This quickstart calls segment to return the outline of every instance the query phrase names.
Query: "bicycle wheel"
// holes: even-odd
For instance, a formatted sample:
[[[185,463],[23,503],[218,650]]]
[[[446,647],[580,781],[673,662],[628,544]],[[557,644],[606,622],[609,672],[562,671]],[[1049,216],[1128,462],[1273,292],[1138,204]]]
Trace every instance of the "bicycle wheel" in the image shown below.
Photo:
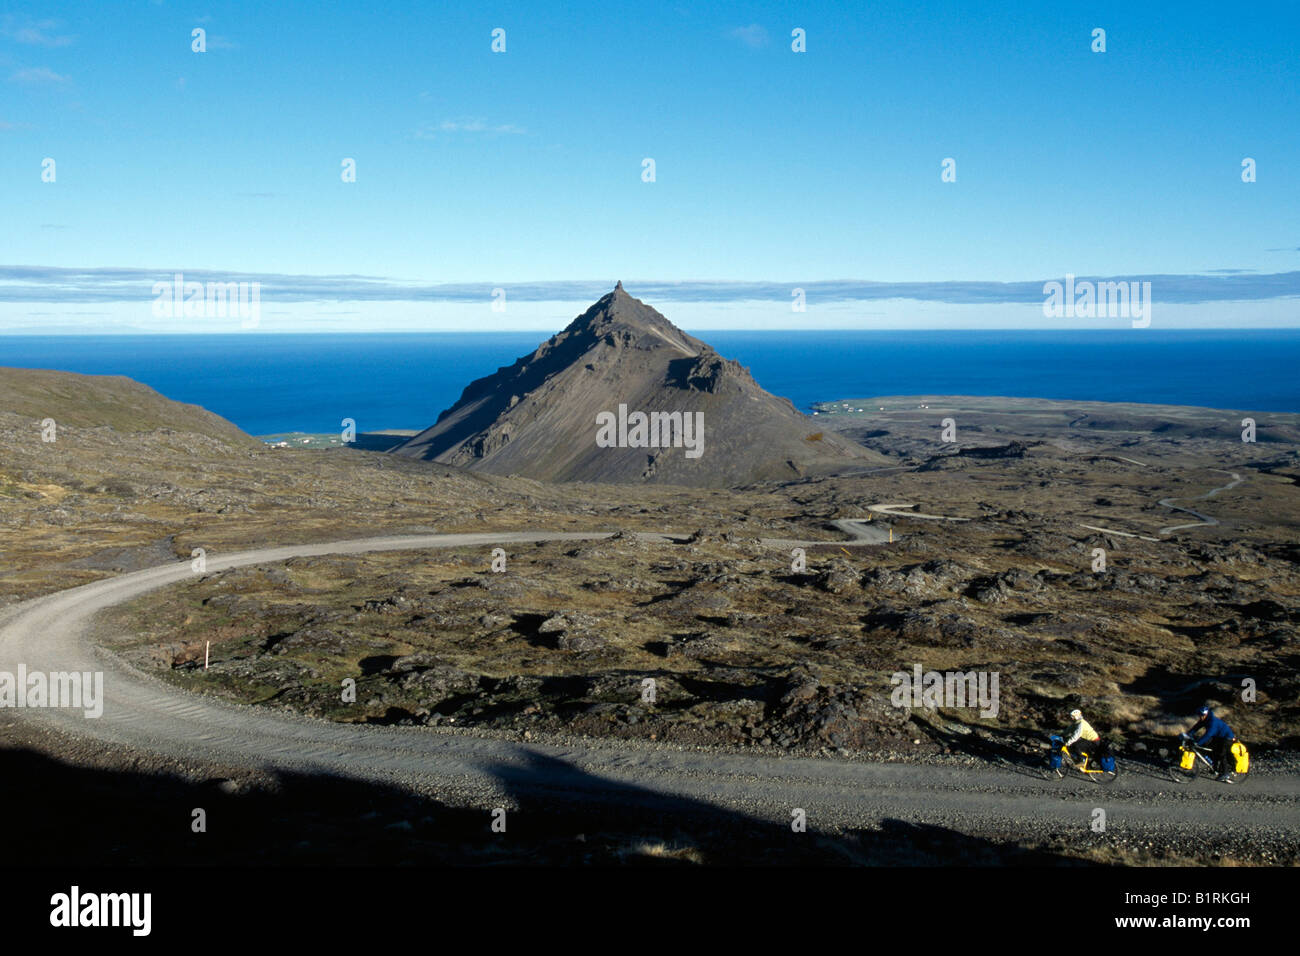
[[[1169,767],[1169,776],[1175,783],[1191,783],[1202,772],[1203,762],[1198,758],[1194,760],[1190,769],[1185,769],[1180,766],[1181,753],[1179,758],[1174,760]]]

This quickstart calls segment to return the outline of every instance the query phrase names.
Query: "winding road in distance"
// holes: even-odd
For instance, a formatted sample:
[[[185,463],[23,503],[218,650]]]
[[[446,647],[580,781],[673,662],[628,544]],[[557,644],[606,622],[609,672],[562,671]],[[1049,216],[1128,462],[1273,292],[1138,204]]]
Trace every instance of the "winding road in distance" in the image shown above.
[[[1221,469],[1212,469],[1222,474],[1228,474],[1233,480],[1227,484],[1217,487],[1202,495],[1187,499],[1177,498],[1168,498],[1162,499],[1158,502],[1161,506],[1190,514],[1201,520],[1196,522],[1170,526],[1160,529],[1159,534],[1167,534],[1176,530],[1206,526],[1214,526],[1219,524],[1218,520],[1212,517],[1193,510],[1172,504],[1173,501],[1184,500],[1196,501],[1208,499],[1223,491],[1233,488],[1244,480],[1241,475],[1235,472],[1228,472]]]
[[[1205,500],[1239,485],[1244,479],[1240,474],[1219,469],[1210,470],[1229,475],[1233,480],[1204,494],[1190,498],[1165,498],[1158,501],[1158,505],[1194,516],[1198,521],[1159,528],[1158,535],[1166,535],[1174,531],[1202,527],[1218,526],[1220,522],[1213,517],[1172,503],[1179,500],[1194,501]],[[869,511],[894,517],[956,522],[970,521],[970,518],[927,514],[906,510],[917,506],[911,504],[881,504],[868,506]],[[1155,542],[1165,540],[1160,537],[1150,536],[1080,523],[1082,528],[1103,533]],[[1111,456],[1143,467],[1149,466],[1133,459],[1117,455]]]
[[[1030,834],[1047,823],[1086,828],[1101,791],[1087,781],[1053,782],[1026,768],[990,763],[978,765],[878,763],[685,749],[651,743],[584,739],[528,743],[454,730],[341,724],[231,703],[185,691],[132,669],[90,642],[92,619],[100,612],[152,590],[193,579],[188,560],[110,578],[17,604],[0,612],[0,670],[104,671],[104,711],[99,719],[86,719],[80,710],[28,709],[15,711],[21,718],[69,733],[187,760],[330,774],[409,787],[451,804],[489,808],[523,792],[544,802],[575,801],[616,806],[639,802],[728,809],[787,828],[792,807],[805,808],[811,829],[878,825],[887,818],[954,828],[997,827],[1002,832]],[[1261,770],[1244,786],[1178,785],[1136,764],[1105,792],[1109,833],[1168,832],[1189,839],[1230,827],[1248,828],[1263,839],[1300,839],[1300,775]],[[258,549],[207,558],[209,572],[306,556],[602,539],[607,533],[513,532],[396,536]],[[859,545],[881,533],[869,523],[851,519],[847,530]],[[667,535],[645,535],[650,540],[673,541]]]

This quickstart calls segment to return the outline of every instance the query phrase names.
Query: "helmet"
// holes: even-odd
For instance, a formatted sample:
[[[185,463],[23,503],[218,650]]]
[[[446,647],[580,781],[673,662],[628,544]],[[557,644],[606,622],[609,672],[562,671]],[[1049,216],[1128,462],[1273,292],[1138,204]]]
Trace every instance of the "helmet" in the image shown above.
[[[1202,706],[1198,711],[1198,716],[1207,716],[1212,714],[1211,709],[1207,706]]]
[[[1081,711],[1077,709],[1073,709],[1069,714],[1070,718],[1076,720],[1080,720],[1083,716]]]

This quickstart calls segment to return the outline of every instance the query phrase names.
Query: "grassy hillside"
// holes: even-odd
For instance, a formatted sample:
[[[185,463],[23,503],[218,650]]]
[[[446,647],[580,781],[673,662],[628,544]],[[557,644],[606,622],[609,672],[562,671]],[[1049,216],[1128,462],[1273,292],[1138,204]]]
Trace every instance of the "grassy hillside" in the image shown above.
[[[58,425],[88,428],[106,426],[120,433],[148,432],[161,428],[204,435],[235,443],[253,443],[257,442],[228,421],[198,406],[174,402],[145,385],[123,376],[92,376],[56,371],[0,367],[0,411],[38,420],[53,418]]]

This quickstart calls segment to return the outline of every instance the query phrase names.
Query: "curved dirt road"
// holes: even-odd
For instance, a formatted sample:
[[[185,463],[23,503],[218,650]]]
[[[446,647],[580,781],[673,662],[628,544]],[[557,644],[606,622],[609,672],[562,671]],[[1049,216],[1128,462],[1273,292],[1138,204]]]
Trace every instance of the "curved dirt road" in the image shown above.
[[[916,507],[916,505],[907,503],[889,504],[871,505],[868,510],[893,517],[901,517],[931,520],[965,522],[970,518],[936,515],[898,509],[908,509]]]
[[[91,619],[98,612],[149,591],[192,578],[187,561],[95,582],[17,605],[0,614],[0,670],[104,671],[104,712],[98,720],[69,709],[28,709],[15,713],[71,733],[191,760],[324,773],[395,784],[438,796],[443,802],[484,807],[508,805],[511,795],[621,805],[636,803],[729,810],[788,828],[791,808],[805,808],[811,829],[876,825],[888,818],[957,828],[996,827],[1001,832],[1029,834],[1050,823],[1086,831],[1094,806],[1107,808],[1109,829],[1117,833],[1171,833],[1179,839],[1226,827],[1249,828],[1264,841],[1300,839],[1300,776],[1255,773],[1247,786],[1229,787],[1200,784],[1183,788],[1137,766],[1106,791],[1083,780],[1053,783],[1024,768],[983,764],[973,766],[869,763],[700,751],[618,741],[578,741],[525,744],[499,738],[431,729],[345,725],[229,703],[189,693],[132,670],[89,643]],[[496,533],[388,537],[263,549],[209,557],[208,571],[317,555],[604,538],[606,533]]]
[[[1222,474],[1229,474],[1233,480],[1202,495],[1189,498],[1171,498],[1161,499],[1158,503],[1162,506],[1172,510],[1184,512],[1201,520],[1197,522],[1187,523],[1161,528],[1158,533],[1163,535],[1177,530],[1218,525],[1219,521],[1212,517],[1190,509],[1172,504],[1171,502],[1181,500],[1196,501],[1210,498],[1222,491],[1228,490],[1239,484],[1244,480],[1240,474],[1219,469],[1212,469]]]
[[[846,541],[813,541],[793,539],[777,539],[767,538],[761,539],[762,545],[780,548],[809,547],[814,545],[844,547],[852,547],[890,543],[889,527],[876,524],[869,519],[854,518],[856,519],[839,519],[829,522],[833,527],[851,537]]]

